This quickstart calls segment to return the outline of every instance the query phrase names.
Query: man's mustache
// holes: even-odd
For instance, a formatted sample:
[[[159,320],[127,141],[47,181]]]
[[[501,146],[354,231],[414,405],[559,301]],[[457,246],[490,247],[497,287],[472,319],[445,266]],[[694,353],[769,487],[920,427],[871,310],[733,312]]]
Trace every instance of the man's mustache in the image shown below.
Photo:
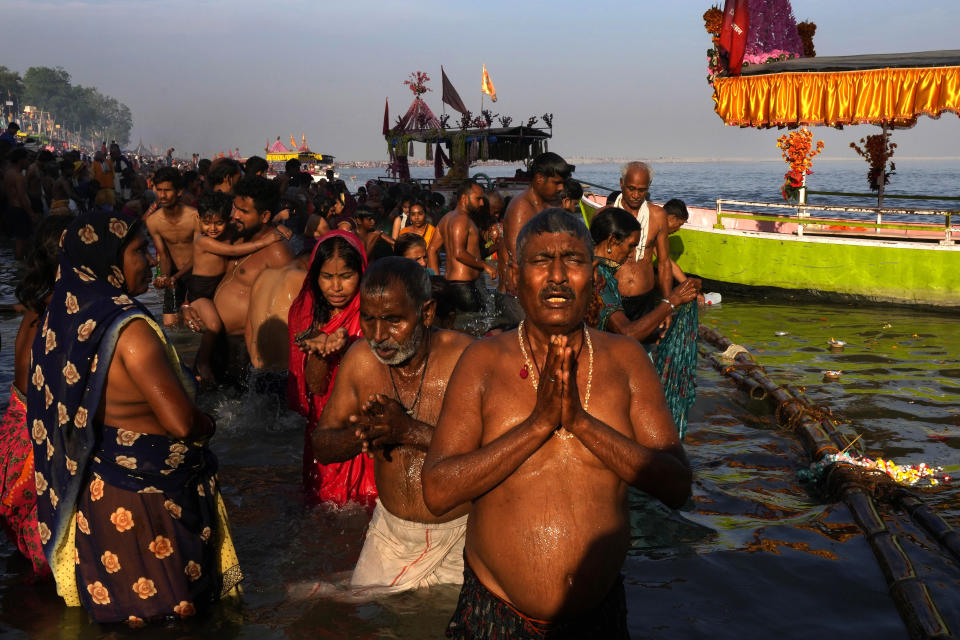
[[[562,297],[568,299],[575,299],[575,292],[569,287],[560,285],[561,286],[548,286],[542,289],[539,294],[539,300],[545,300],[551,297]]]
[[[396,340],[391,338],[387,338],[380,342],[370,339],[368,341],[372,348],[377,348],[399,350],[402,345]]]

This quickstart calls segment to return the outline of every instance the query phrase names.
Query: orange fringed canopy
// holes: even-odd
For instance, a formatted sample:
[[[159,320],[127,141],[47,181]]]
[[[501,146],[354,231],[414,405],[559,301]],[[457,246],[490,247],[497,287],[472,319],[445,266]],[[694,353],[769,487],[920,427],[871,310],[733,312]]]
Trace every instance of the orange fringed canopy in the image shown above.
[[[919,114],[938,118],[944,111],[960,114],[960,50],[911,54],[800,59],[752,67],[741,76],[716,78],[714,86],[715,110],[727,125],[758,128],[809,125],[839,126],[870,123],[879,125],[910,126]]]

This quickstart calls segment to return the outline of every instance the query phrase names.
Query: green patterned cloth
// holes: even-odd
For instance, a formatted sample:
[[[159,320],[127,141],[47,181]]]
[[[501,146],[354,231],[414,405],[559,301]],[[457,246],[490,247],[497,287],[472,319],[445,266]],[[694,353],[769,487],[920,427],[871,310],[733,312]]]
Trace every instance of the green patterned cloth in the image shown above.
[[[622,299],[618,289],[618,282],[615,274],[620,265],[614,261],[603,258],[598,258],[599,262],[596,269],[594,294],[586,314],[585,320],[588,325],[603,331],[607,330],[606,326],[609,319],[616,311],[623,311]]]
[[[697,302],[689,302],[678,307],[674,315],[674,320],[657,347],[654,363],[661,380],[669,409],[676,425],[681,439],[685,438],[688,411],[695,401],[696,393],[697,341],[699,323]]]

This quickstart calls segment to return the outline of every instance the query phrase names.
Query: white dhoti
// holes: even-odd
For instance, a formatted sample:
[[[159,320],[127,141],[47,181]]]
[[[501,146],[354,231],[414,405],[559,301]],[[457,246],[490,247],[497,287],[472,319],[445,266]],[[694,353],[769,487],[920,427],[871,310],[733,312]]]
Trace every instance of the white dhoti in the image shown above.
[[[384,508],[378,499],[367,532],[365,542],[351,580],[351,588],[361,590],[370,588],[378,593],[395,593],[444,583],[463,584],[463,553],[467,519],[466,515],[446,523],[430,524],[407,521],[392,514]]]

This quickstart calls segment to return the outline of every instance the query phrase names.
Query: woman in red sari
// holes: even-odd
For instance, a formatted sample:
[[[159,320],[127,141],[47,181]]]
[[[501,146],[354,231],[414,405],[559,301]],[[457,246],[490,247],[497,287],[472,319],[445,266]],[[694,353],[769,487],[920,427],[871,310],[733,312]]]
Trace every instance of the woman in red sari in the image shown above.
[[[342,357],[349,345],[361,335],[359,316],[359,282],[368,261],[362,244],[354,233],[335,229],[321,237],[313,251],[302,289],[290,308],[288,323],[291,346],[288,385],[289,406],[309,418],[305,437],[303,470],[305,491],[309,502],[332,502],[340,506],[350,501],[373,505],[377,495],[372,461],[361,453],[350,461],[322,466],[316,461],[311,442],[311,435],[332,391],[334,379]]]

